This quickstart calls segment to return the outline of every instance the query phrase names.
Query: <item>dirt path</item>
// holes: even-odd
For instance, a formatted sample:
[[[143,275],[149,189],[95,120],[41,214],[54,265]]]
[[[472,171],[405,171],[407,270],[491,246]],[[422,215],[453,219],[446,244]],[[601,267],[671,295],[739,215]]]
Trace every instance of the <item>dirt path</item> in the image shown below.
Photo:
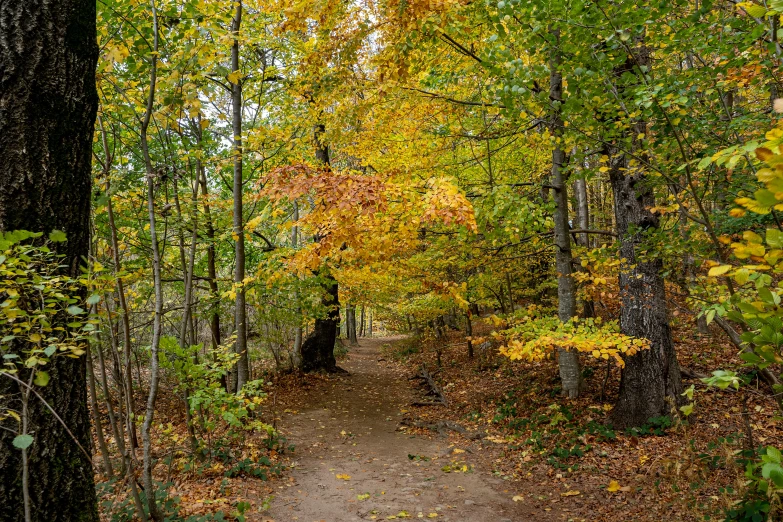
[[[301,410],[295,411],[296,405],[287,405],[278,428],[296,446],[294,466],[289,484],[280,487],[268,515],[276,521],[331,522],[417,518],[430,518],[434,520],[484,522],[538,521],[552,519],[542,511],[534,515],[521,504],[511,501],[514,494],[502,480],[491,475],[488,470],[473,468],[468,472],[443,472],[443,466],[471,466],[471,452],[462,452],[445,437],[433,440],[397,431],[399,420],[417,395],[412,383],[379,360],[381,345],[391,341],[387,338],[362,341],[340,365],[351,373],[346,376],[336,376],[302,393],[296,400]]]

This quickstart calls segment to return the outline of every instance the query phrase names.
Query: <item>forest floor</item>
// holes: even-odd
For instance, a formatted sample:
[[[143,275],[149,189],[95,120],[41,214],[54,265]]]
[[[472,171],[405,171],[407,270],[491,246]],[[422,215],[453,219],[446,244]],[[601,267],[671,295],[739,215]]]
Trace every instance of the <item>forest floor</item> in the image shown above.
[[[573,401],[561,397],[555,360],[532,363],[512,362],[490,347],[468,358],[464,333],[453,331],[443,340],[433,342],[411,337],[364,339],[340,363],[350,375],[294,376],[278,381],[276,400],[280,432],[297,447],[282,480],[267,515],[277,522],[295,520],[308,522],[426,518],[459,521],[596,521],[723,520],[725,511],[746,494],[743,455],[749,448],[782,442],[776,426],[777,411],[763,386],[744,395],[705,389],[698,379],[687,378],[684,386],[697,385],[695,412],[687,419],[655,419],[635,431],[618,431],[605,424],[618,388],[619,369],[585,359],[586,390],[582,397]],[[674,329],[681,367],[703,375],[720,368],[744,371],[736,362],[736,353],[717,332],[700,338],[684,320]],[[426,384],[414,378],[423,364],[431,371],[449,405],[414,405],[432,401]],[[490,337],[492,325],[478,320],[473,332]],[[434,428],[447,422],[464,432]]]
[[[285,485],[279,487],[267,516],[276,521],[330,522],[422,518],[450,521],[493,522],[567,520],[556,508],[535,506],[513,500],[517,494],[506,481],[491,472],[457,434],[410,433],[400,424],[411,411],[411,403],[421,399],[422,393],[408,375],[382,356],[382,348],[401,338],[363,339],[340,364],[349,374],[329,376],[277,399],[277,407],[282,411],[277,428],[296,448]]]
[[[680,366],[688,370],[685,386],[696,386],[694,413],[686,419],[659,418],[634,431],[614,430],[605,424],[618,390],[619,368],[584,357],[585,392],[575,401],[561,397],[556,361],[513,362],[499,354],[493,340],[470,358],[464,333],[452,330],[441,340],[406,336],[362,340],[337,361],[347,374],[262,373],[266,383],[262,420],[278,429],[271,445],[265,430],[248,430],[232,437],[215,432],[210,440],[214,457],[196,463],[186,450],[187,432],[180,399],[172,395],[161,397],[167,414],[155,432],[156,451],[161,463],[156,469],[156,480],[169,485],[168,497],[176,500],[180,517],[193,516],[190,520],[244,520],[248,522],[336,522],[428,518],[435,520],[475,522],[689,521],[724,520],[724,513],[747,494],[744,475],[746,458],[764,445],[782,446],[783,434],[778,428],[778,411],[766,388],[755,379],[740,393],[707,389],[694,375],[708,375],[715,369],[745,370],[736,359],[736,350],[717,332],[701,337],[687,321],[676,321],[674,332]],[[103,520],[131,520],[133,507],[122,487],[101,481]],[[417,377],[423,365],[427,367],[449,404],[433,404],[429,386]],[[491,339],[494,327],[490,321],[475,320],[473,339]],[[229,518],[211,517],[222,512]]]

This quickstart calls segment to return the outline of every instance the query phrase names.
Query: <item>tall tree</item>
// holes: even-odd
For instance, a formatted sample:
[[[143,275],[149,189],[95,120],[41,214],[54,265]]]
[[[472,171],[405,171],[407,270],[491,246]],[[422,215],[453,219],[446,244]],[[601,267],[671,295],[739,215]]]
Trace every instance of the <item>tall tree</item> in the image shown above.
[[[550,54],[550,86],[549,95],[551,107],[550,131],[554,142],[552,153],[552,176],[553,194],[555,205],[554,221],[555,243],[555,256],[558,284],[558,316],[561,322],[568,323],[576,314],[576,288],[572,273],[572,254],[568,212],[568,187],[564,173],[566,157],[562,142],[563,121],[560,108],[563,102],[563,79],[560,71],[561,63],[559,46],[560,40],[560,30],[552,27],[550,34],[552,40]],[[575,399],[579,394],[582,380],[579,357],[576,351],[559,348],[558,358],[563,394]]]
[[[64,231],[68,241],[58,248],[64,256],[63,271],[72,276],[79,276],[82,259],[88,254],[90,231],[91,160],[93,132],[98,103],[95,81],[98,48],[96,42],[96,3],[89,0],[32,0],[23,2],[4,2],[0,4],[0,173],[0,230]],[[11,445],[12,432],[0,429],[0,521],[98,521],[91,459],[82,449],[91,450],[85,358],[54,357],[49,366],[50,382],[42,391],[42,397],[57,413],[62,422],[38,399],[29,403],[29,429],[35,439],[28,453],[30,511],[24,514],[21,452]],[[7,407],[14,408],[20,390],[12,380],[0,376],[0,396]]]
[[[240,71],[240,49],[239,34],[242,21],[243,7],[242,2],[238,0],[235,4],[235,13],[231,27],[233,38],[231,53],[231,88],[234,167],[233,178],[233,229],[235,244],[235,263],[234,282],[236,287],[235,314],[236,341],[235,350],[239,357],[236,367],[236,390],[240,391],[249,378],[249,358],[247,348],[246,304],[245,277],[245,246],[243,216],[243,154],[242,131],[242,88],[243,82]]]
[[[640,137],[647,133],[646,121],[638,119],[629,126],[630,139],[620,140],[606,150],[609,161],[609,175],[614,197],[614,208],[620,255],[623,260],[619,281],[621,305],[620,326],[623,334],[650,340],[651,347],[628,358],[622,373],[618,401],[611,413],[611,422],[618,427],[640,426],[650,418],[668,415],[676,404],[682,401],[682,383],[668,318],[663,273],[663,263],[660,257],[640,256],[640,249],[645,236],[659,227],[658,217],[649,210],[655,206],[655,196],[644,166],[637,158],[645,155]],[[641,39],[635,49],[629,49],[627,59],[614,70],[620,95],[626,90],[623,82],[639,83],[650,64],[649,50]],[[627,141],[632,153],[622,148]]]
[[[322,266],[319,270],[318,276],[322,279],[321,285],[324,293],[322,303],[326,310],[326,316],[316,318],[313,332],[305,339],[301,347],[301,369],[306,372],[323,370],[331,372],[337,370],[334,348],[339,327],[339,300],[338,283],[331,274],[327,266]],[[317,163],[328,169],[331,165],[328,145],[324,140],[325,126],[317,123],[314,128],[315,155]],[[316,242],[321,238],[316,237]]]

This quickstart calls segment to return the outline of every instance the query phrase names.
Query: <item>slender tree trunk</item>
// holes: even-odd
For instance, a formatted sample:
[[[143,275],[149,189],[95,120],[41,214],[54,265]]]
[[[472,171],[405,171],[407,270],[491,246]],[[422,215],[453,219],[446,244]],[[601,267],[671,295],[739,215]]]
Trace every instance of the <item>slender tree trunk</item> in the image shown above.
[[[89,354],[85,356],[87,364],[87,372],[90,401],[94,425],[96,436],[104,465],[104,469],[108,479],[112,479],[114,474],[109,451],[106,442],[98,408],[98,404],[96,391],[96,387],[92,364],[91,355]],[[98,349],[102,349],[99,345]]]
[[[364,337],[365,335],[365,305],[362,305],[361,309],[360,318],[359,337]]]
[[[614,147],[606,151],[610,159],[609,174],[615,201],[614,210],[619,243],[620,257],[624,260],[619,277],[621,307],[620,326],[624,334],[649,340],[652,347],[627,358],[625,367],[622,372],[618,401],[610,415],[611,423],[620,428],[642,425],[652,417],[669,415],[673,407],[682,403],[682,385],[667,313],[664,280],[661,275],[663,264],[661,258],[650,258],[649,252],[642,260],[638,256],[638,247],[643,241],[645,235],[658,227],[658,219],[649,209],[655,205],[653,192],[642,169]],[[635,58],[630,57],[614,72],[618,81],[627,72],[639,73],[636,69],[636,64],[649,66],[649,53],[642,42]],[[646,134],[646,122],[637,120],[630,128],[633,145],[640,155],[645,153],[635,137]]]
[[[466,334],[469,338],[467,342],[468,352],[468,357],[472,359],[474,356],[474,349],[472,341],[473,330],[472,327],[472,314],[470,308],[466,313]]]
[[[585,179],[577,179],[574,183],[574,191],[577,203],[577,221],[579,228],[586,230],[590,228],[590,221],[589,200],[587,190],[587,185]],[[595,303],[590,299],[584,299],[582,302],[582,308],[581,317],[586,318],[595,317]],[[585,233],[576,235],[576,242],[580,247],[589,248],[589,236]],[[576,270],[582,270],[581,264],[576,263]]]
[[[191,185],[192,194],[191,207],[191,236],[187,256],[185,251],[184,238],[184,220],[180,206],[177,187],[175,187],[175,199],[179,222],[178,234],[180,242],[180,254],[183,273],[184,297],[184,307],[182,319],[180,326],[180,348],[184,350],[188,347],[195,344],[195,339],[193,335],[192,323],[193,277],[195,265],[196,250],[198,237],[198,209],[199,183],[200,174],[196,171],[196,180]],[[197,454],[198,444],[189,400],[190,392],[190,386],[186,385],[182,395],[186,412],[186,420],[192,453]],[[201,166],[197,164],[197,170]]]
[[[117,287],[117,295],[120,306],[123,341],[123,364],[124,378],[125,414],[131,436],[130,441],[133,448],[138,448],[138,441],[135,423],[132,368],[131,351],[130,320],[123,280],[121,274],[121,267],[118,238],[112,203],[109,178],[112,159],[109,149],[107,135],[101,118],[99,118],[100,127],[105,159],[104,159],[106,183],[108,224],[110,232],[112,256]]]
[[[237,76],[236,82],[232,82],[232,118],[234,161],[233,194],[234,203],[233,214],[233,229],[235,244],[235,266],[234,281],[236,294],[235,305],[235,317],[236,337],[235,352],[240,356],[236,366],[236,392],[240,391],[249,378],[249,359],[247,347],[246,304],[246,292],[244,287],[245,271],[245,249],[243,215],[243,159],[242,126],[242,90],[243,80]],[[239,38],[243,9],[241,0],[235,3],[235,13],[231,28],[233,43],[231,53],[232,73],[240,76]]]
[[[205,198],[204,207],[206,234],[208,240],[207,249],[207,270],[210,299],[210,320],[211,342],[213,351],[217,351],[221,343],[220,309],[219,305],[220,301],[219,289],[217,281],[215,240],[215,231],[212,219],[210,206],[208,202],[208,187],[206,175],[204,167],[200,160],[197,160],[197,169],[199,172],[201,187],[201,191]],[[223,388],[227,389],[227,381],[224,374],[222,377],[222,384]],[[199,114],[199,142],[201,142],[201,130],[200,125],[201,117]]]
[[[92,140],[98,100],[95,82],[95,69],[98,56],[96,41],[96,3],[87,0],[0,1],[0,196],[0,231],[26,230],[47,233],[53,230],[65,231],[67,242],[57,244],[58,253],[64,255],[62,271],[75,278],[80,275],[80,263],[89,250]],[[91,451],[90,418],[87,403],[86,358],[53,357],[46,368],[51,380],[39,392],[64,421],[74,438],[37,397],[31,395],[25,422],[35,441],[26,451],[28,483],[23,482],[23,453],[10,443],[19,427],[12,419],[3,421],[0,431],[0,522],[25,520],[23,488],[28,487],[30,502],[29,520],[52,522],[81,522],[98,520],[91,459],[79,446]],[[0,375],[0,394],[6,407],[21,411],[17,383]]]
[[[152,464],[151,430],[154,417],[159,380],[159,346],[161,335],[163,307],[161,272],[161,258],[157,237],[155,207],[155,192],[157,176],[150,157],[147,133],[153,110],[155,97],[157,77],[157,58],[159,50],[159,33],[157,11],[155,0],[150,0],[153,20],[153,52],[151,57],[150,80],[146,109],[140,130],[140,143],[144,159],[147,179],[147,205],[151,246],[154,293],[154,308],[152,334],[150,349],[150,382],[144,420],[142,428],[143,466],[142,475],[150,517],[156,522],[161,522],[163,517],[156,503],[155,486],[152,475]]]
[[[565,161],[565,154],[561,142],[563,124],[560,109],[562,102],[562,75],[560,69],[561,62],[559,50],[560,29],[553,29],[549,32],[554,42],[550,54],[550,100],[552,104],[550,130],[555,142],[552,154],[552,184],[554,188],[552,192],[555,203],[554,221],[556,250],[555,255],[558,284],[558,316],[561,322],[566,323],[572,320],[576,315],[576,289],[572,271],[572,253],[569,229],[567,184],[563,172]],[[560,348],[558,352],[559,368],[563,394],[571,398],[578,397],[582,383],[579,357],[577,351]]]
[[[300,302],[300,295],[298,289],[295,295],[296,303],[297,323],[295,329],[293,351],[293,359],[292,363],[294,368],[300,368],[302,363],[301,351],[303,339],[303,330],[302,325],[303,313]],[[292,218],[293,222],[291,240],[294,251],[298,248],[299,232],[297,223],[299,219],[299,209],[298,202],[294,201],[293,206],[293,214]]]
[[[131,494],[135,503],[137,514],[142,522],[148,522],[137,487],[134,467],[135,455],[132,455],[126,448],[124,436],[118,425],[111,400],[107,376],[105,359],[102,350],[98,350],[98,357],[101,380],[102,392],[105,399],[108,413],[113,435],[119,451],[122,456],[122,462],[121,471],[125,476],[127,482],[131,490]],[[117,357],[116,350],[117,352],[115,337],[111,336],[110,341],[113,354]],[[126,423],[129,441],[131,438],[131,423]],[[118,387],[121,401],[122,399],[124,387],[121,383]],[[107,308],[107,315],[111,316],[111,311]],[[109,318],[109,325],[113,324]]]
[[[346,310],[346,320],[348,332],[347,333],[347,337],[351,345],[358,345],[357,333],[356,310],[355,305],[347,305]]]

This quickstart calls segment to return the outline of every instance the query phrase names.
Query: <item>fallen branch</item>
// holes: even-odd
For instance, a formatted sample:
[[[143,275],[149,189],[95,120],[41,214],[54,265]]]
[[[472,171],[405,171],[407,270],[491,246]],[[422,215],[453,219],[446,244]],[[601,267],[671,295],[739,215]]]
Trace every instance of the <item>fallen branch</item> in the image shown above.
[[[426,365],[422,364],[421,371],[420,375],[422,379],[426,381],[430,388],[430,394],[436,396],[444,406],[448,406],[448,402],[442,390],[435,380],[432,373],[427,370]]]
[[[691,370],[685,367],[680,367],[680,373],[683,378],[694,379],[701,379],[709,377],[707,374],[702,373],[695,370]]]
[[[427,423],[404,418],[400,423],[403,426],[425,429],[437,432],[442,435],[448,430],[454,431],[460,434],[464,437],[470,440],[479,440],[485,437],[486,434],[479,432],[472,432],[460,425],[452,421],[441,421],[434,423]]]

